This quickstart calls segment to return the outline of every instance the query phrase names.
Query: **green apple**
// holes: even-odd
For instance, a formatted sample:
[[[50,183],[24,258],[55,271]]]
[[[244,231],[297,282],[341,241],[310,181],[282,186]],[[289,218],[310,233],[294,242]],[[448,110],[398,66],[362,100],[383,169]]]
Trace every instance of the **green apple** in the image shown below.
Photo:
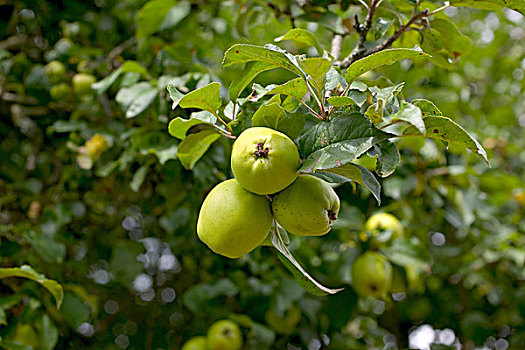
[[[91,95],[92,94],[92,90],[91,85],[96,82],[96,78],[92,75],[84,73],[79,73],[74,75],[72,80],[73,84],[73,88],[74,90],[76,95],[81,96]]]
[[[185,342],[181,349],[182,350],[206,350],[208,349],[207,344],[207,338],[204,336],[198,336],[190,338],[187,342]]]
[[[56,85],[53,85],[50,90],[50,95],[54,100],[58,101],[66,99],[71,93],[72,91],[71,87],[66,83],[63,82]]]
[[[236,323],[230,320],[219,320],[213,324],[208,330],[207,337],[207,344],[209,350],[239,350],[242,348],[243,342],[242,334],[240,329]]]
[[[63,63],[55,60],[48,63],[44,68],[45,73],[49,80],[51,84],[55,84],[64,80],[65,80],[66,76],[66,69]]]
[[[392,282],[392,267],[391,265],[384,255],[378,252],[369,251],[358,257],[353,263],[351,268],[352,280],[352,285],[354,289],[360,296],[365,297],[371,296],[375,298],[382,298],[390,291]]]
[[[200,210],[197,225],[197,233],[200,240],[216,253],[231,258],[238,258],[250,252],[263,242],[270,230],[273,222],[269,199],[264,196],[257,195],[243,189],[235,179],[229,179],[216,186],[206,197]]]
[[[292,333],[296,329],[297,325],[301,319],[301,311],[299,307],[293,304],[292,304],[283,316],[284,317],[279,316],[275,310],[271,309],[267,310],[265,314],[265,319],[267,324],[275,331],[281,334],[288,335]]]
[[[371,232],[374,236],[378,236],[382,231],[391,230],[392,232],[391,236],[389,240],[398,238],[404,236],[404,230],[403,226],[399,220],[393,215],[389,213],[381,212],[373,215],[366,221],[365,226],[365,230]]]
[[[338,196],[329,184],[323,180],[314,176],[304,174],[298,176],[294,183],[273,197],[272,205],[272,209],[274,216],[281,226],[290,233],[300,236],[320,236],[329,232],[339,212],[340,204]]]
[[[299,154],[296,146],[292,140],[284,134],[275,130],[264,127],[253,127],[247,129],[239,135],[233,146],[231,156],[231,166],[233,174],[241,186],[247,190],[257,194],[264,195],[276,193],[286,188],[296,179],[300,161]]]

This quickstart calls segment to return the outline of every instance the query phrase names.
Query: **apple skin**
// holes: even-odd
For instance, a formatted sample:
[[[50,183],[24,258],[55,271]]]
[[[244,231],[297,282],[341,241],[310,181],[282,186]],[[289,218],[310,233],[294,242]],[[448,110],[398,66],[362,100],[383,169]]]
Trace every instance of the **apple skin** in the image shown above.
[[[286,188],[297,178],[300,161],[298,150],[294,142],[286,135],[278,131],[264,127],[253,127],[247,129],[239,135],[233,146],[231,156],[231,166],[234,176],[242,187],[249,191],[260,195],[264,195],[276,193]]]
[[[60,83],[56,85],[53,85],[50,89],[50,94],[51,98],[57,101],[63,100],[67,98],[72,92],[72,90],[70,86],[66,83]]]
[[[369,251],[358,257],[353,263],[351,268],[352,278],[352,285],[354,289],[360,296],[365,297],[383,298],[390,291],[392,283],[392,266],[385,256],[378,252]]]
[[[54,61],[49,62],[44,68],[45,73],[49,80],[51,84],[56,84],[66,79],[66,69],[63,63],[59,61],[54,60]]]
[[[280,225],[290,233],[300,236],[322,236],[329,232],[339,212],[340,206],[340,202],[338,196],[329,184],[321,179],[311,175],[302,174],[298,176],[294,183],[273,197],[272,205],[272,209],[274,216]]]
[[[219,320],[213,324],[208,330],[207,336],[207,340],[208,350],[239,350],[242,348],[243,342],[242,334],[240,329],[236,323],[230,320]]]
[[[373,215],[366,221],[365,226],[365,231],[370,231],[376,235],[381,231],[388,230],[392,230],[392,235],[391,240],[404,236],[404,230],[403,226],[399,220],[393,215],[389,213],[381,212]]]
[[[182,350],[206,350],[208,349],[207,344],[207,338],[204,336],[198,336],[190,338],[187,342],[185,342],[181,349]]]
[[[86,141],[86,144],[85,144],[88,154],[93,161],[96,161],[109,147],[107,140],[101,135],[99,134],[95,134],[90,140]]]
[[[235,179],[229,179],[214,187],[204,200],[200,210],[197,225],[197,233],[200,240],[216,253],[231,258],[238,258],[250,252],[263,242],[270,230],[273,222],[269,199],[264,196],[260,196],[247,191],[241,187]]]
[[[74,75],[72,79],[73,87],[75,94],[79,96],[85,96],[90,95],[92,94],[92,90],[91,85],[96,82],[96,78],[92,75],[84,73],[79,73]]]

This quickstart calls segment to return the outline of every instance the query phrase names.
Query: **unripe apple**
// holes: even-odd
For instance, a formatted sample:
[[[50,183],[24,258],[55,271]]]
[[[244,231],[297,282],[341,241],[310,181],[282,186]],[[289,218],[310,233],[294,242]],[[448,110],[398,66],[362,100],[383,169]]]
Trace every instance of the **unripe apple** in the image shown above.
[[[301,319],[301,309],[293,303],[281,318],[273,309],[266,310],[268,311],[265,314],[265,319],[267,324],[275,331],[281,334],[289,335],[296,329],[297,325]]]
[[[251,192],[262,195],[271,194],[278,192],[289,186],[297,177],[297,171],[299,167],[300,160],[297,148],[293,141],[286,135],[278,131],[264,127],[252,127],[241,133],[233,145],[231,156],[231,166],[233,174],[242,187]]]
[[[48,63],[44,68],[45,73],[49,80],[51,84],[55,84],[62,81],[66,78],[66,69],[63,63],[55,60]]]
[[[366,221],[365,226],[365,230],[369,231],[376,235],[377,235],[382,231],[388,230],[392,230],[392,234],[391,238],[393,239],[401,237],[404,235],[404,231],[403,226],[399,220],[392,214],[388,213],[381,212],[373,215]]]
[[[303,174],[298,177],[294,183],[273,197],[272,205],[272,209],[274,216],[281,226],[290,233],[300,236],[320,236],[329,232],[339,212],[340,204],[338,196],[329,184],[323,180],[314,176]]]
[[[208,349],[207,344],[207,338],[204,336],[198,336],[190,338],[182,347],[181,350],[206,350]]]
[[[263,242],[271,228],[273,220],[269,201],[267,197],[254,194],[242,188],[235,179],[229,179],[215,186],[205,199],[200,210],[197,225],[197,231],[199,239],[216,253],[231,258],[238,258],[250,252]]]
[[[50,95],[54,100],[58,101],[66,99],[71,93],[72,91],[71,87],[66,83],[63,82],[56,85],[53,85],[50,90]]]
[[[208,350],[241,350],[243,343],[242,334],[240,329],[236,323],[230,320],[221,320],[216,322],[208,329],[207,338]]]
[[[383,298],[390,291],[392,282],[392,267],[391,265],[384,255],[378,252],[369,251],[358,257],[353,263],[351,268],[352,276],[352,285],[354,289],[360,296],[365,297],[371,296],[375,298]]]
[[[91,95],[92,93],[91,85],[96,82],[96,78],[92,75],[84,73],[79,73],[75,75],[72,77],[73,87],[76,95],[81,96]]]

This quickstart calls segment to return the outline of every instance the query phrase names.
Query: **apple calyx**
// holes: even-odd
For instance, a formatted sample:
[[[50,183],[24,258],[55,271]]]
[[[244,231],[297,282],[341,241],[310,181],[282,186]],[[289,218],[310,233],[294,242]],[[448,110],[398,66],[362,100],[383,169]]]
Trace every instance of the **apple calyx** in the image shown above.
[[[328,210],[328,217],[331,222],[331,224],[335,221],[337,220],[337,213],[331,210]]]
[[[256,158],[260,158],[262,157],[266,158],[268,157],[269,149],[268,147],[264,147],[264,143],[262,142],[258,142],[256,146],[256,152],[255,150],[254,155]]]

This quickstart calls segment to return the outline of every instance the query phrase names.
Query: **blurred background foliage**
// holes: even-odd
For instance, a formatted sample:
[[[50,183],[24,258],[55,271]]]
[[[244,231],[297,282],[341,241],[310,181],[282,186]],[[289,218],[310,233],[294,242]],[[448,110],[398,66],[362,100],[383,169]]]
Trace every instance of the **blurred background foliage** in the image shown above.
[[[366,14],[360,1],[166,1],[162,0],[28,1],[0,1],[0,268],[27,266],[64,286],[62,306],[57,310],[54,294],[31,279],[7,278],[0,282],[0,347],[7,349],[177,349],[192,336],[203,335],[216,319],[231,318],[242,327],[246,349],[337,349],[454,348],[523,349],[525,345],[525,131],[525,19],[520,13],[507,9],[491,11],[451,6],[441,17],[453,22],[470,41],[461,46],[456,60],[401,62],[362,77],[371,81],[383,75],[396,84],[405,81],[404,98],[428,98],[467,129],[487,149],[491,169],[472,153],[458,152],[434,141],[399,141],[403,161],[394,174],[383,180],[383,204],[379,207],[368,191],[347,183],[337,188],[343,206],[336,227],[326,237],[293,239],[290,248],[316,279],[331,287],[346,287],[342,293],[320,298],[303,291],[270,249],[263,247],[236,261],[213,254],[195,235],[195,224],[199,207],[206,193],[217,183],[230,176],[229,159],[231,141],[223,139],[213,145],[191,171],[183,169],[176,155],[178,141],[167,134],[168,120],[191,113],[179,108],[172,111],[166,88],[169,82],[184,93],[217,80],[225,87],[239,74],[240,68],[221,69],[222,53],[234,43],[268,44],[294,26],[310,30],[328,50],[334,33],[344,34],[342,58],[349,54],[356,42],[353,20]],[[393,213],[402,221],[412,249],[405,254],[406,245],[393,243],[385,249],[395,266],[398,284],[389,300],[359,299],[349,284],[351,262],[368,247],[368,236],[362,232],[365,219],[378,210]],[[415,1],[386,1],[377,14],[368,40],[378,40],[392,34],[397,20],[408,17]],[[434,41],[415,31],[409,31],[394,46],[411,47],[416,44],[437,55],[450,38]],[[274,70],[259,75],[258,84],[281,83],[291,78],[285,71]],[[295,53],[307,53],[307,48],[284,42],[285,48]]]

